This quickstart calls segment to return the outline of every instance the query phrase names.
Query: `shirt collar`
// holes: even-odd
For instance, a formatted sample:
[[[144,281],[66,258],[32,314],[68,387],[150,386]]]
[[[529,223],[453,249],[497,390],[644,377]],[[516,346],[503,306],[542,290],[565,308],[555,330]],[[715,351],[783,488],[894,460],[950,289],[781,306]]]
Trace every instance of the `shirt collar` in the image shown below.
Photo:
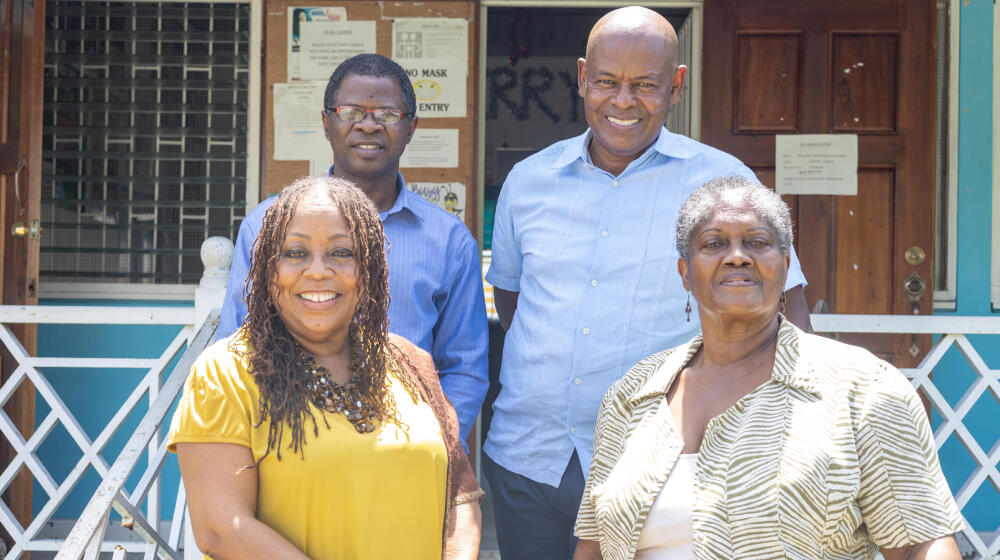
[[[425,218],[421,214],[421,209],[414,202],[413,197],[417,195],[408,189],[401,172],[397,171],[397,184],[399,191],[392,207],[387,212],[380,212],[380,215],[383,220],[388,216],[406,209],[421,221]],[[334,167],[332,163],[328,170],[328,176],[333,176],[334,172]]]
[[[817,380],[806,360],[802,360],[800,354],[801,331],[781,315],[779,328],[774,366],[770,380],[813,393],[818,393]],[[648,398],[661,398],[666,395],[676,376],[693,357],[702,345],[703,339],[701,333],[687,343],[674,349],[632,396],[628,401],[633,405]]]
[[[682,159],[688,159],[695,155],[695,151],[683,141],[684,137],[669,131],[664,127],[654,143],[648,148],[644,154],[652,150],[664,156]],[[557,168],[564,167],[579,159],[589,164],[591,160],[588,149],[592,136],[592,131],[588,128],[585,133],[567,141],[565,148],[557,159],[553,162],[552,167]]]

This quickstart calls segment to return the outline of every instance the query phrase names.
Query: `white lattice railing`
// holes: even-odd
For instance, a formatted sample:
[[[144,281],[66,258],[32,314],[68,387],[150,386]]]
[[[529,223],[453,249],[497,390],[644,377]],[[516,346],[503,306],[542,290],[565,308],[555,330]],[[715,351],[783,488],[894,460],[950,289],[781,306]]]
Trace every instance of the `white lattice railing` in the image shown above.
[[[25,468],[45,494],[43,506],[24,527],[5,503],[0,502],[0,522],[14,543],[4,558],[18,558],[26,551],[59,551],[68,539],[44,535],[46,526],[52,524],[54,514],[87,472],[94,471],[103,481],[84,513],[97,521],[84,545],[90,545],[88,557],[96,558],[100,551],[143,550],[147,557],[176,556],[184,507],[183,489],[179,493],[168,538],[158,534],[161,523],[160,480],[166,453],[159,429],[193,360],[209,341],[217,323],[217,312],[209,320],[210,309],[220,307],[233,251],[232,243],[226,238],[210,238],[202,245],[201,256],[206,271],[196,292],[194,307],[166,307],[0,306],[0,341],[17,365],[0,387],[0,407],[6,403],[25,380],[30,382],[49,410],[27,439],[4,411],[0,408],[0,432],[16,454],[0,475],[0,493],[4,492]],[[179,331],[156,358],[112,358],[31,356],[10,329],[14,324],[119,325],[178,325]],[[95,387],[103,381],[100,374],[109,369],[145,370],[135,387],[97,436],[92,439],[43,371],[56,368],[86,369],[94,372]],[[64,428],[82,455],[63,479],[58,481],[39,457],[37,451],[58,425]],[[109,466],[101,454],[132,413],[148,398],[149,409],[113,465]],[[111,507],[123,517],[122,525],[134,533],[104,539]],[[123,488],[128,477],[143,458],[148,467],[130,493]],[[101,514],[91,513],[95,503],[107,498],[107,506]],[[166,368],[180,356],[169,378]],[[120,483],[109,496],[106,491],[111,483]],[[142,538],[137,544],[133,534]]]
[[[161,530],[158,482],[167,456],[160,433],[192,360],[211,337],[216,319],[207,311],[220,305],[233,247],[226,239],[214,238],[203,244],[202,257],[207,270],[196,294],[194,307],[172,308],[0,306],[0,339],[18,365],[0,388],[0,406],[4,405],[22,382],[29,380],[51,409],[26,440],[8,416],[0,408],[0,431],[17,453],[13,461],[0,475],[0,493],[6,490],[23,467],[31,473],[46,496],[46,502],[25,528],[5,505],[0,503],[0,522],[16,542],[5,558],[16,558],[26,551],[58,551],[57,559],[97,558],[101,552],[111,552],[114,558],[124,558],[125,553],[142,553],[145,558],[177,558],[182,538],[186,541],[185,554],[196,552],[189,533],[183,537],[184,488],[177,493],[173,520]],[[942,419],[934,433],[937,448],[955,435],[978,465],[954,495],[963,509],[982,486],[992,484],[1000,493],[1000,440],[984,451],[962,420],[982,398],[1000,399],[1000,370],[989,368],[967,335],[1000,335],[1000,318],[976,317],[841,315],[812,315],[813,328],[820,333],[902,333],[941,335],[919,367],[902,370],[940,413]],[[105,325],[112,324],[158,324],[181,325],[180,331],[158,358],[71,358],[30,356],[8,327],[16,323]],[[99,372],[103,368],[142,368],[148,371],[110,422],[91,440],[40,369],[59,367],[88,368]],[[38,535],[85,472],[93,469],[103,480],[67,538],[43,538]],[[56,425],[62,425],[83,454],[67,476],[58,482],[35,453]],[[939,363],[953,346],[960,352],[977,377],[953,406],[936,386],[950,375]],[[973,527],[966,525],[961,543],[970,556],[993,560],[1000,559],[1000,527]],[[127,417],[148,395],[150,407],[118,458],[109,466],[100,454]],[[113,535],[109,525],[112,508],[122,517],[122,525],[134,531],[130,536]],[[126,480],[144,458],[148,464],[131,493],[125,489]],[[164,369],[187,347],[171,374],[160,384]],[[937,367],[934,381],[929,375]],[[195,336],[196,325],[203,326]]]
[[[193,362],[210,341],[218,325],[218,310],[213,310],[205,321],[166,381],[157,397],[122,451],[104,476],[102,482],[57,554],[56,559],[97,558],[102,550],[114,550],[113,558],[123,558],[126,552],[144,552],[144,558],[158,558],[181,559],[182,528],[186,522],[186,496],[182,483],[178,489],[168,536],[160,533],[159,510],[149,507],[144,514],[140,507],[152,497],[151,491],[160,477],[167,454],[166,441],[160,441],[158,436],[169,412],[178,397]],[[122,526],[131,529],[142,539],[138,542],[114,543],[106,540],[106,533],[110,522],[109,515],[112,509],[122,517]],[[143,453],[147,448],[150,455],[146,469],[131,494],[125,488],[127,480],[137,466]]]
[[[810,316],[814,329],[819,333],[853,333],[928,334],[940,336],[918,367],[901,370],[930,402],[943,419],[934,431],[935,445],[939,450],[952,435],[956,436],[977,465],[954,495],[960,509],[964,508],[984,484],[991,484],[1000,494],[1000,440],[996,441],[989,450],[984,450],[962,420],[981,399],[992,397],[1000,403],[1000,369],[990,369],[966,335],[1000,335],[1000,317],[918,316],[888,316],[819,314]],[[952,373],[939,367],[941,361],[953,346],[957,349],[975,373],[977,377],[953,407],[934,383],[944,381]],[[977,558],[992,560],[1000,558],[1000,526],[987,528],[973,527],[967,522],[959,541],[964,553],[972,553]],[[1000,500],[996,500],[994,512],[1000,511]],[[930,373],[938,367],[933,381]]]

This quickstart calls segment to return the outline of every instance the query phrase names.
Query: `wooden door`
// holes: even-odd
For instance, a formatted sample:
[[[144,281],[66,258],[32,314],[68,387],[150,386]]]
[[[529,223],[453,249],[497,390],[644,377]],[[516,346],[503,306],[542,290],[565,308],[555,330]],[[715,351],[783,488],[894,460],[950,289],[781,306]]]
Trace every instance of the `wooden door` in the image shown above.
[[[43,63],[44,59],[44,0],[0,0],[0,134],[0,261],[2,265],[0,276],[0,305],[37,305],[40,200]],[[24,382],[5,404],[4,410],[25,438],[30,437],[34,426],[34,390],[29,382]],[[23,468],[2,497],[23,527],[27,525],[31,517],[32,479],[27,469]],[[35,326],[20,325],[12,330],[29,351],[35,353]],[[0,437],[0,469],[6,468],[13,456],[13,451],[6,437]],[[16,366],[8,353],[3,352],[0,370],[4,381]]]
[[[737,156],[756,172],[764,184],[774,187],[775,134],[836,133],[859,135],[858,196],[786,196],[795,225],[796,248],[809,283],[805,293],[811,310],[836,313],[913,314],[914,306],[904,291],[904,283],[919,276],[926,284],[916,310],[920,315],[932,313],[934,174],[935,3],[931,0],[705,0],[702,141]],[[842,338],[862,345],[901,366],[911,365],[929,349],[930,339],[905,336]],[[918,246],[926,256],[918,265],[907,261],[906,251]]]

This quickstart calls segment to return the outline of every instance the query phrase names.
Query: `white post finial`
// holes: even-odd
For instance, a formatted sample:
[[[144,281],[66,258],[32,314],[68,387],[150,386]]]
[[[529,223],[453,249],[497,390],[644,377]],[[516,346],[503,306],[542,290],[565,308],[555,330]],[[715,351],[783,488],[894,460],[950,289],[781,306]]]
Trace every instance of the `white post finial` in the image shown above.
[[[201,325],[212,309],[222,307],[234,252],[233,242],[224,237],[215,236],[205,240],[201,247],[200,256],[205,269],[195,295],[195,301],[196,327]]]

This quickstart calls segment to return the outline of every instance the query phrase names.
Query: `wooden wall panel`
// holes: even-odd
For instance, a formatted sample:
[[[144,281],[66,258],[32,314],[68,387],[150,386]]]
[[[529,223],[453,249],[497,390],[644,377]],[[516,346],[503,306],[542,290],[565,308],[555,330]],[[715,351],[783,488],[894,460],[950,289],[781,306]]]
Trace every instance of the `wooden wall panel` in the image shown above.
[[[734,99],[734,133],[795,132],[799,129],[800,59],[800,37],[798,33],[752,32],[737,33],[734,78],[737,90]]]
[[[834,33],[831,39],[832,75],[832,130],[842,132],[891,134],[897,130],[897,99],[899,95],[897,73],[898,33],[875,33],[871,34],[853,33]]]
[[[265,36],[263,101],[261,199],[276,193],[296,179],[309,173],[309,161],[274,161],[273,84],[287,82],[287,15],[289,6],[342,6],[346,8],[348,21],[376,21],[376,49],[379,54],[391,56],[393,20],[398,17],[460,18],[468,20],[468,80],[466,96],[466,118],[420,118],[418,127],[426,129],[457,129],[459,138],[459,168],[403,168],[402,172],[407,182],[459,182],[466,186],[466,223],[475,237],[479,238],[478,208],[476,152],[478,141],[476,126],[477,107],[475,103],[477,92],[478,59],[474,48],[477,43],[478,25],[478,5],[475,1],[379,2],[356,0],[345,0],[332,3],[328,2],[289,0],[265,0]],[[316,107],[315,119],[319,120],[322,107]]]
[[[841,196],[837,198],[836,219],[837,223],[836,294],[836,313],[891,314],[893,297],[892,289],[893,235],[892,225],[895,175],[892,169],[883,168],[879,169],[860,169],[858,175],[858,194],[854,196]]]

